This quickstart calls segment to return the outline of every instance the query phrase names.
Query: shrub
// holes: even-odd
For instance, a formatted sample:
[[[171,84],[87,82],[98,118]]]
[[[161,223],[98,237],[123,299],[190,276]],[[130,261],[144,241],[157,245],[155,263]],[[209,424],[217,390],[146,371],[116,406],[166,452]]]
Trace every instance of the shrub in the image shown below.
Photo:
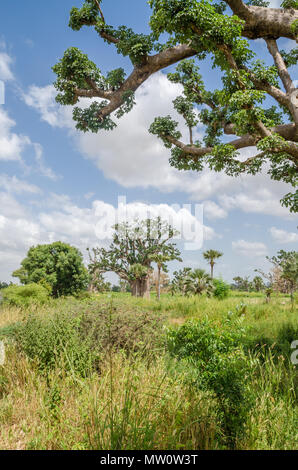
[[[280,360],[280,355],[287,359],[286,364],[289,364],[291,355],[293,351],[291,345],[298,337],[298,326],[290,322],[286,322],[278,326],[273,334],[269,335],[261,332],[252,333],[246,338],[244,343],[246,349],[258,354],[259,359],[264,361],[269,352],[272,357],[276,362]]]
[[[23,307],[27,307],[33,303],[38,304],[42,304],[46,303],[49,299],[49,293],[47,289],[41,285],[34,283],[32,283],[27,285],[23,286],[12,285],[2,290],[1,293],[3,298],[3,302],[12,306]]]
[[[168,347],[170,354],[183,362],[188,370],[188,377],[195,386],[203,390],[211,391],[217,399],[223,427],[228,439],[228,445],[234,446],[236,437],[243,433],[243,427],[252,406],[252,399],[248,384],[248,376],[250,372],[250,362],[244,354],[240,344],[244,331],[235,324],[233,329],[225,327],[214,326],[208,320],[203,321],[189,321],[176,330],[172,329],[168,331]]]
[[[150,350],[150,355],[162,345],[163,334],[161,317],[159,316],[133,310],[116,309],[110,304],[101,304],[95,301],[83,305],[74,300],[67,302],[65,311],[60,308],[55,313],[42,318],[32,314],[24,323],[16,325],[6,333],[16,341],[18,349],[26,354],[31,359],[37,362],[40,370],[47,371],[61,365],[67,370],[85,377],[92,370],[99,370],[101,361],[109,351],[124,350],[127,354],[136,353],[143,353]],[[0,333],[5,334],[4,328]]]
[[[16,342],[18,350],[24,353],[31,359],[35,361],[41,371],[46,372],[60,365],[64,370],[78,373],[83,376],[87,375],[91,368],[95,363],[96,358],[88,344],[88,341],[80,336],[79,326],[81,318],[67,315],[64,311],[59,313],[47,318],[40,318],[34,315],[30,315],[28,319],[15,330],[14,338]]]
[[[27,285],[31,283],[44,283],[45,286],[50,286],[52,297],[59,297],[65,295],[71,295],[87,288],[89,280],[88,272],[83,263],[83,257],[81,253],[77,248],[62,242],[55,242],[51,244],[45,244],[30,248],[25,259],[21,263],[21,268],[15,271],[12,275],[20,280],[21,283]]]
[[[214,297],[221,300],[227,298],[229,294],[230,290],[230,286],[222,280],[220,279],[214,279],[213,282],[214,288],[213,293]]]

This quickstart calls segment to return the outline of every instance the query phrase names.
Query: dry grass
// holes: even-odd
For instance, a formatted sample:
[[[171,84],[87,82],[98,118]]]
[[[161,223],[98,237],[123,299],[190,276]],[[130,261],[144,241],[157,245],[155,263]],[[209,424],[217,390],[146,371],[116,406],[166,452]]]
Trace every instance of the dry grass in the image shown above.
[[[80,378],[72,371],[67,373],[61,365],[42,375],[36,364],[23,355],[12,344],[7,347],[5,365],[0,367],[0,449],[83,449],[157,449],[215,449],[224,447],[216,400],[210,394],[186,385],[183,374],[183,368],[174,362],[170,362],[164,351],[158,356],[139,357],[137,354],[129,358],[121,353],[111,353],[101,365],[100,371],[84,379]],[[268,358],[264,364],[256,361],[255,377],[251,388],[257,400],[248,420],[246,434],[237,444],[237,449],[297,449],[297,405],[293,397],[295,371],[289,372],[282,360],[277,362]],[[262,297],[243,299],[239,296],[222,301],[211,299],[181,299],[163,298],[160,304],[154,300],[150,302],[121,295],[115,300],[115,305],[130,305],[152,313],[159,312],[165,313],[169,324],[179,328],[188,318],[203,318],[207,315],[217,323],[243,300],[248,306],[245,316],[244,323],[261,332],[272,336],[280,325],[288,321],[297,322],[297,312],[291,312],[288,299],[276,298],[268,306]],[[22,321],[29,313],[16,308],[1,308],[0,313],[0,328]],[[35,308],[35,314],[42,316],[51,316],[55,310],[72,308],[72,304],[63,299],[43,307]],[[105,296],[99,296],[98,302],[106,301]]]
[[[195,395],[179,381],[166,375],[163,360],[149,364],[136,360],[133,364],[120,354],[115,355],[104,365],[100,377],[95,375],[83,381],[64,375],[62,370],[57,370],[47,377],[41,377],[35,366],[17,355],[13,348],[9,349],[5,369],[6,387],[8,391],[0,401],[0,449],[125,449],[207,449],[216,447],[215,436],[217,428],[212,400],[203,394]]]

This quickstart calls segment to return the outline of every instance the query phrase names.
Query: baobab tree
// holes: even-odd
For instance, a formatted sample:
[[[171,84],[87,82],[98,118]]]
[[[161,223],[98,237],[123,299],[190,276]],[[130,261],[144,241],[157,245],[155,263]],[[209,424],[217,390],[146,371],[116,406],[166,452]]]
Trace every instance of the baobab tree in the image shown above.
[[[204,258],[209,262],[211,270],[211,279],[213,279],[214,270],[215,260],[224,255],[221,252],[214,250],[211,249],[203,253]]]
[[[131,110],[135,103],[134,95],[138,88],[156,72],[177,64],[176,72],[167,74],[169,81],[182,85],[183,93],[174,100],[174,108],[182,116],[189,131],[189,141],[181,141],[182,135],[177,123],[170,115],[157,117],[150,127],[150,132],[158,137],[171,152],[170,164],[178,169],[200,171],[207,167],[215,171],[223,171],[230,175],[237,176],[245,173],[254,175],[263,170],[274,180],[281,180],[295,187],[297,183],[298,151],[298,90],[290,69],[298,61],[298,51],[294,44],[297,39],[298,27],[298,0],[283,0],[280,8],[270,8],[265,0],[250,0],[246,3],[241,0],[148,0],[152,13],[149,24],[151,30],[149,34],[137,33],[127,26],[113,27],[104,15],[105,0],[85,0],[80,8],[72,7],[69,26],[78,32],[83,26],[93,27],[98,36],[123,56],[130,58],[131,68],[129,75],[121,68],[117,68],[104,75],[95,63],[77,48],[67,49],[62,59],[52,68],[57,75],[55,86],[58,92],[56,99],[61,105],[77,105],[81,98],[90,98],[90,106],[75,107],[72,113],[78,130],[96,132],[103,130],[112,130],[117,125],[114,118],[120,118]],[[200,72],[200,65],[208,56],[223,86],[217,89],[208,89]],[[288,192],[281,201],[292,211],[298,211],[298,193]],[[252,50],[260,45],[262,40],[269,53],[262,58]],[[194,131],[198,124],[205,130],[202,140],[194,140]],[[280,39],[291,40],[287,52],[280,48]],[[251,157],[245,158],[240,151],[253,147],[255,151]]]
[[[93,248],[92,251],[90,271],[98,273],[113,272],[117,274],[121,279],[128,282],[133,296],[150,298],[150,275],[152,271],[152,261],[158,255],[168,259],[180,259],[180,253],[175,244],[171,241],[178,233],[170,224],[158,217],[154,219],[138,220],[116,224],[112,242],[109,248]]]

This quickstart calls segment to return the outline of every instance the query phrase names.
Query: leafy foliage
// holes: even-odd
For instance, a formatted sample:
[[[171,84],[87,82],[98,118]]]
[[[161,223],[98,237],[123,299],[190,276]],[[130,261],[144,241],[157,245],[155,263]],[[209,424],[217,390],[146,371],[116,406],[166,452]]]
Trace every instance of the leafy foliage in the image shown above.
[[[12,285],[2,290],[1,294],[3,298],[4,303],[12,306],[23,307],[27,307],[33,304],[45,304],[49,299],[49,293],[48,289],[40,284],[32,283],[22,286]]]
[[[229,284],[228,284],[221,279],[213,279],[213,283],[214,287],[213,293],[214,297],[215,297],[221,300],[226,298],[229,296],[230,288]]]
[[[101,248],[92,249],[93,255],[89,267],[92,272],[96,271],[100,273],[111,271],[116,273],[121,279],[129,282],[132,288],[133,295],[142,296],[148,293],[149,287],[149,277],[152,270],[151,265],[156,256],[163,256],[163,259],[168,261],[176,259],[180,260],[180,253],[175,244],[170,241],[177,233],[171,225],[157,217],[156,219],[136,220],[132,223],[126,222],[116,224],[112,242],[109,249]],[[161,261],[161,267],[165,269],[165,261]]]
[[[91,301],[82,308],[82,304],[75,302],[66,309],[61,309],[53,315],[42,317],[31,315],[22,323],[15,326],[11,333],[16,342],[18,349],[32,360],[37,363],[40,370],[45,373],[57,367],[61,367],[68,372],[85,376],[96,370],[99,371],[100,365],[110,351],[125,351],[128,355],[138,351],[141,353],[149,348],[153,349],[161,346],[163,341],[161,323],[162,315],[151,316],[144,312],[133,309],[115,309],[111,303],[99,303],[95,301]]]
[[[21,263],[21,268],[14,272],[13,276],[19,278],[22,284],[43,283],[50,286],[52,295],[56,297],[63,295],[70,295],[87,288],[88,284],[88,273],[83,263],[83,256],[77,248],[61,242],[55,242],[51,244],[40,245],[30,248],[25,259]]]
[[[210,390],[217,398],[225,430],[229,437],[229,442],[232,446],[237,436],[241,435],[244,430],[244,425],[253,403],[247,380],[250,373],[250,363],[239,345],[245,331],[240,327],[232,329],[217,327],[207,321],[189,321],[176,330],[168,330],[168,348],[170,353],[189,368],[189,380],[198,387],[204,390]]]
[[[98,67],[84,54],[76,48],[68,49],[61,60],[53,69],[56,74],[57,101],[63,105],[75,105],[82,96],[93,100],[89,108],[76,107],[72,114],[79,130],[95,132],[114,129],[116,125],[113,114],[119,119],[131,110],[135,104],[134,95],[139,86],[155,72],[175,63],[177,70],[168,74],[169,81],[182,85],[183,93],[173,101],[174,109],[182,116],[189,131],[189,144],[181,142],[182,133],[177,123],[170,115],[156,117],[148,130],[161,139],[166,148],[171,149],[170,164],[180,170],[202,171],[206,167],[235,176],[245,173],[254,175],[265,169],[272,179],[285,182],[295,187],[297,183],[297,132],[291,132],[291,124],[297,125],[297,110],[290,99],[296,87],[287,69],[297,63],[297,48],[293,47],[289,52],[279,51],[276,39],[284,37],[296,40],[297,33],[297,0],[284,0],[274,22],[270,21],[271,10],[266,0],[250,0],[245,5],[241,2],[193,0],[152,0],[148,2],[152,10],[149,34],[137,33],[127,26],[114,27],[106,23],[101,6],[103,1],[87,0],[71,10],[69,26],[77,32],[84,26],[92,26],[100,37],[110,45],[114,46],[119,54],[130,59],[134,71],[127,78],[122,68],[117,68],[103,75]],[[208,58],[222,83],[222,88],[208,90],[200,71],[200,62]],[[263,38],[267,43],[272,63],[258,59],[248,40]],[[293,212],[297,212],[297,195],[289,193],[280,201]],[[255,145],[261,151],[244,162],[239,156],[239,149],[244,149]],[[194,141],[193,134],[198,124],[205,131],[202,141]],[[184,54],[177,54],[177,50],[182,47],[189,48]],[[225,136],[235,135],[237,139],[229,141]],[[227,9],[227,4],[232,8],[232,15]],[[292,12],[292,21],[287,17]],[[279,25],[280,35],[276,29]]]
[[[5,288],[9,286],[9,283],[5,282],[0,282],[0,290]]]

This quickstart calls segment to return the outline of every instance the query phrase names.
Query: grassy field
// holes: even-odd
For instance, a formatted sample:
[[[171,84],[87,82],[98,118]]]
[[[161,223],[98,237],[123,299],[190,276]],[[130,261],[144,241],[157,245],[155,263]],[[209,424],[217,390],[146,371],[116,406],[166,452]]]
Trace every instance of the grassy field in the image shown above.
[[[264,294],[233,292],[229,298],[221,301],[203,296],[186,298],[177,296],[163,295],[159,303],[153,294],[151,300],[136,299],[127,294],[109,294],[79,299],[69,298],[54,300],[45,305],[23,309],[4,306],[0,307],[0,339],[5,341],[6,357],[4,366],[0,366],[0,449],[146,449],[298,449],[297,367],[290,362],[291,342],[298,338],[298,319],[296,306],[292,310],[289,297],[274,295],[271,302],[266,304]]]

